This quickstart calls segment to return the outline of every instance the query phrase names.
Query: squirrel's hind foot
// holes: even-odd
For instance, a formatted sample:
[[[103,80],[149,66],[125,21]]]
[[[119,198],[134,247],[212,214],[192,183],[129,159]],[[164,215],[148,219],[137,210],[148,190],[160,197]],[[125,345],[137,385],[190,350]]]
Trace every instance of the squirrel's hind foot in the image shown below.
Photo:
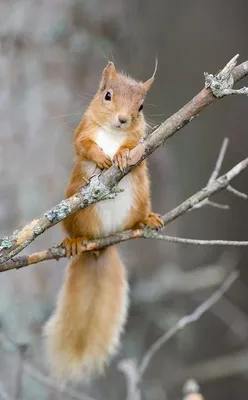
[[[163,223],[162,217],[158,214],[153,212],[150,212],[147,217],[146,217],[135,225],[134,229],[145,228],[143,227],[147,226],[151,227],[153,229],[158,229],[162,228],[164,224]]]

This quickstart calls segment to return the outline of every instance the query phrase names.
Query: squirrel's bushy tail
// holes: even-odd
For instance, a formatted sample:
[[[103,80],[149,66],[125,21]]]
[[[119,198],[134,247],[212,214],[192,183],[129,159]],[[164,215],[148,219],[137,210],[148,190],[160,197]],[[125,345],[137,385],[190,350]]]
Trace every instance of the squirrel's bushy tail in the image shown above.
[[[114,354],[119,344],[119,338],[126,318],[128,297],[125,269],[121,262],[116,248],[112,246],[102,250],[98,258],[87,252],[81,254],[73,259],[68,266],[65,281],[60,293],[55,313],[46,324],[44,331],[48,354],[51,364],[52,374],[62,381],[75,380],[88,377],[95,373],[101,373],[110,356]]]

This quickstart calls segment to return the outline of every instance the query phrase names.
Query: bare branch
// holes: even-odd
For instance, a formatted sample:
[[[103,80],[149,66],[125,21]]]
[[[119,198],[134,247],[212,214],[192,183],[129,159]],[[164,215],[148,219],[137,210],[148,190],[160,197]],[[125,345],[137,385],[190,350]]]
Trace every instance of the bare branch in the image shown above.
[[[219,176],[220,170],[222,166],[227,149],[228,144],[230,139],[226,138],[223,141],[217,160],[213,171],[208,181],[207,186],[211,185],[214,180]],[[224,205],[214,202],[210,201],[208,198],[203,201],[195,205],[193,209],[201,208],[202,207],[208,205],[217,208],[226,210],[229,209],[229,205]]]
[[[163,240],[174,243],[188,244],[191,245],[200,245],[211,246],[215,245],[220,246],[236,246],[234,247],[248,246],[248,241],[239,241],[219,240],[209,240],[193,239],[178,237],[174,237],[160,234],[156,232],[154,234],[154,238],[157,239]]]
[[[17,229],[10,237],[4,237],[0,242],[0,262],[2,263],[11,259],[27,246],[38,236],[51,227],[64,219],[77,210],[85,208],[92,204],[105,199],[110,198],[117,193],[116,186],[119,181],[133,168],[146,158],[162,144],[179,130],[198,116],[201,111],[216,100],[216,93],[214,93],[213,85],[209,84],[188,103],[154,130],[146,139],[132,150],[130,154],[129,165],[123,173],[114,166],[100,175],[92,177],[87,185],[83,187],[80,191],[73,196],[61,202],[57,205],[21,228]],[[237,55],[216,77],[221,77],[222,87],[226,81],[226,86],[229,90],[234,83],[248,75],[248,61],[245,62],[234,68],[237,59]]]
[[[202,245],[242,246],[248,246],[248,241],[205,240],[201,240],[173,237],[165,235],[147,227],[143,229],[131,230],[122,232],[106,237],[82,243],[82,252],[96,250],[115,244],[129,240],[140,238],[149,238],[169,241],[170,242],[187,244]],[[248,166],[248,157],[235,166],[225,174],[218,178],[182,203],[162,217],[165,226],[187,212],[192,209],[198,204],[207,199],[212,195],[226,188],[230,185],[230,181]],[[61,246],[54,246],[51,249],[25,256],[20,256],[1,264],[0,265],[0,272],[2,272],[13,269],[17,269],[46,260],[57,259],[65,257],[65,249]]]
[[[219,176],[220,170],[222,166],[227,149],[229,143],[229,139],[227,138],[226,137],[223,141],[218,157],[213,171],[209,179],[207,186],[209,185]]]
[[[243,94],[248,95],[248,88],[244,87],[237,90],[233,89],[234,80],[232,74],[232,72],[236,65],[239,54],[232,58],[226,66],[216,75],[205,73],[205,88],[211,88],[214,95],[218,98],[228,95],[239,94]]]
[[[242,199],[246,200],[248,199],[248,195],[242,192],[241,192],[234,188],[233,188],[230,184],[227,188],[228,191],[233,194],[237,196],[238,197],[242,198]]]
[[[207,205],[208,205],[214,208],[217,208],[223,210],[229,210],[230,208],[230,206],[226,204],[223,204],[211,201],[207,199],[206,203],[204,204]]]
[[[248,157],[238,164],[225,174],[220,177],[214,181],[209,185],[205,186],[202,190],[198,192],[185,201],[180,205],[169,212],[163,217],[164,224],[167,224],[180,216],[189,210],[193,209],[198,203],[216,193],[226,188],[229,184],[228,182],[235,177],[243,170],[248,166]]]

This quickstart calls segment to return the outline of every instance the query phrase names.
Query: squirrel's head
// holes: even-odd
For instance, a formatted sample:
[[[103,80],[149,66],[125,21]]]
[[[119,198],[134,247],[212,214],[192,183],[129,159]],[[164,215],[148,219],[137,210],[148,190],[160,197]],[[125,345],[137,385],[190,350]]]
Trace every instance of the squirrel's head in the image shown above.
[[[142,110],[145,97],[154,80],[155,72],[151,78],[144,82],[139,82],[121,73],[117,72],[113,63],[109,62],[103,71],[99,89],[91,104],[90,111],[93,118],[99,126],[105,126],[106,128],[123,131],[132,131],[136,129],[144,129],[145,125],[144,118]]]

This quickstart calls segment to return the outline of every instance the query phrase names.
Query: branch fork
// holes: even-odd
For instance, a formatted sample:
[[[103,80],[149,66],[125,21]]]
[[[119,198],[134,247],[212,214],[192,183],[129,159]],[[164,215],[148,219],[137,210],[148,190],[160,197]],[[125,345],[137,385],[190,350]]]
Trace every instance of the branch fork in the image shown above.
[[[239,55],[238,53],[236,56],[232,58],[229,62],[220,72],[215,75],[204,72],[205,80],[205,88],[210,88],[215,97],[220,98],[229,95],[237,94],[241,94],[248,95],[248,88],[244,87],[240,89],[233,89],[234,82],[233,71],[236,66]]]

